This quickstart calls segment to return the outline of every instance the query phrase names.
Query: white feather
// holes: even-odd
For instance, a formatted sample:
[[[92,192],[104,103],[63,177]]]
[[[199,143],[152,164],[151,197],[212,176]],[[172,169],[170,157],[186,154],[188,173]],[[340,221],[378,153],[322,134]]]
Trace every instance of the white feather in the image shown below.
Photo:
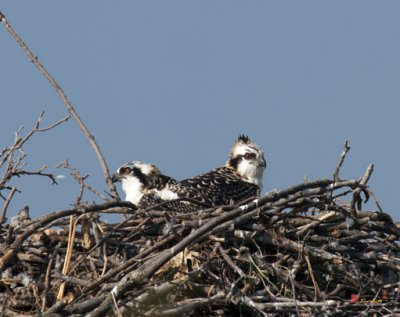
[[[143,174],[148,175],[153,171],[155,167],[152,164],[140,162],[141,161],[134,161],[134,166],[135,166],[140,169]]]
[[[260,188],[261,191],[262,187],[262,182],[264,167],[259,165],[256,161],[252,161],[242,160],[239,164],[237,170],[241,177],[246,180],[250,183],[252,183],[256,185]]]
[[[236,144],[232,149],[231,157],[235,157],[239,155],[243,155],[251,149],[246,145],[241,143],[238,144]]]
[[[176,193],[172,191],[168,188],[165,188],[161,190],[155,190],[156,195],[162,200],[173,200],[179,198],[177,193]]]
[[[143,192],[143,185],[139,180],[138,178],[134,177],[128,177],[121,180],[122,186],[122,188],[126,195],[126,201],[129,201],[134,204],[138,204],[144,193]]]

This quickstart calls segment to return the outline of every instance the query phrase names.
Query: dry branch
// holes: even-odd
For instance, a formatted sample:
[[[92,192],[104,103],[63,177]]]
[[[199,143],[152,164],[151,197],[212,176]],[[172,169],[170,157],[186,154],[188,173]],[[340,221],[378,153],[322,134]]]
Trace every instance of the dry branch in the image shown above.
[[[13,145],[4,147],[0,154],[0,169],[2,173],[0,177],[0,197],[5,201],[2,208],[2,213],[0,219],[0,225],[4,224],[6,220],[6,215],[8,207],[16,192],[20,192],[16,186],[7,185],[15,177],[19,178],[25,175],[45,177],[51,180],[52,184],[57,184],[56,176],[50,173],[46,172],[47,166],[45,165],[35,170],[25,170],[25,162],[27,155],[23,149],[24,144],[36,133],[48,131],[69,120],[70,116],[68,116],[46,127],[42,128],[41,123],[45,112],[42,111],[31,130],[27,132],[25,136],[21,136],[23,128],[22,125],[15,133],[15,137]],[[8,190],[8,194],[4,194],[7,192]]]
[[[86,138],[92,147],[99,161],[104,177],[112,195],[114,198],[118,198],[118,194],[112,181],[111,180],[109,170],[105,159],[98,144],[86,125],[80,117],[61,87],[57,82],[53,76],[49,73],[42,63],[40,63],[38,57],[32,53],[32,52],[23,40],[19,36],[12,27],[7,20],[4,14],[0,11],[0,19],[6,29],[19,45],[22,49],[28,58],[38,69],[42,74],[49,82],[55,90],[59,95],[64,105],[69,113],[75,120]]]

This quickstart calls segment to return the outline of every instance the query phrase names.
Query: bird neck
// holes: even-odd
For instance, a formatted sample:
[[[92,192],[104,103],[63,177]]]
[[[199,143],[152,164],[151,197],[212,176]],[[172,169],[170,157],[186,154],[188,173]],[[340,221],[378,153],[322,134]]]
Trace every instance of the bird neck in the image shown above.
[[[258,165],[252,164],[246,161],[243,161],[238,164],[236,171],[243,180],[249,183],[251,183],[257,186],[261,189],[262,189],[262,181],[264,168],[263,167]]]
[[[137,205],[144,193],[144,191],[143,193],[144,188],[143,184],[136,178],[131,178],[129,179],[124,179],[122,182],[122,188],[126,195],[126,201],[129,201],[134,204]]]

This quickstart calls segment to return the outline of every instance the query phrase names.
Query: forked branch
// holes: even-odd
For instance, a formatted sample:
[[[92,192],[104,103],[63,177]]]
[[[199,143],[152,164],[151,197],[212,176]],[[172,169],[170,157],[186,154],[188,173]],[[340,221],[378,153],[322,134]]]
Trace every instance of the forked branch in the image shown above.
[[[63,103],[67,110],[70,114],[75,120],[86,138],[91,145],[98,159],[103,172],[104,177],[112,195],[115,198],[119,198],[115,186],[111,180],[109,170],[105,159],[94,137],[89,130],[78,114],[61,87],[51,74],[50,74],[39,60],[37,56],[35,56],[23,40],[22,40],[9,23],[3,13],[0,10],[0,17],[1,21],[7,30],[16,41],[23,50],[26,55],[29,59],[38,69],[41,72],[54,88],[61,98]]]

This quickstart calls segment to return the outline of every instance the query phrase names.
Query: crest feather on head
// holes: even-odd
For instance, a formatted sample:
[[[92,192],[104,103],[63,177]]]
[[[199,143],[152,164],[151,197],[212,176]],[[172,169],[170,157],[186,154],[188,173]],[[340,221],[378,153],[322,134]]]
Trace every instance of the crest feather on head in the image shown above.
[[[241,133],[235,141],[235,143],[237,142],[250,143],[253,141],[246,135],[242,134]]]
[[[241,133],[235,141],[234,141],[233,145],[229,154],[229,158],[231,159],[235,157],[235,156],[239,154],[238,151],[241,152],[240,148],[243,148],[243,146],[247,146],[254,149],[255,150],[262,154],[263,152],[258,144],[257,144],[250,139],[247,135],[242,134]]]

